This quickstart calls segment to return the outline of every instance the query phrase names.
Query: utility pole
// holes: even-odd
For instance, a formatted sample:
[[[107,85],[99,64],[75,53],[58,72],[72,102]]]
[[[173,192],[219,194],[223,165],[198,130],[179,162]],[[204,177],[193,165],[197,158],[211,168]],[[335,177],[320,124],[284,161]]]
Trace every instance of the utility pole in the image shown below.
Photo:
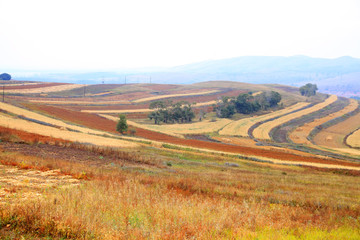
[[[150,75],[150,77],[150,83],[151,85],[151,81],[152,79]]]
[[[126,83],[126,74],[125,76],[125,85]]]

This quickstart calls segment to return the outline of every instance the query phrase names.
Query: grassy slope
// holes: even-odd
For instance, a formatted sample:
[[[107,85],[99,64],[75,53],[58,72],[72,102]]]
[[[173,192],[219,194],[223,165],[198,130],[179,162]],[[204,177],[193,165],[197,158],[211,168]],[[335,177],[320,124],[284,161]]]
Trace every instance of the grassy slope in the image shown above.
[[[69,147],[69,151],[75,147],[78,155],[88,154],[89,150],[98,156],[83,162],[59,157],[66,148],[60,146],[54,151],[59,152],[57,159],[52,158],[51,152],[42,146],[42,157],[36,157],[37,153],[27,153],[25,158],[22,153],[1,152],[0,157],[3,161],[20,163],[24,166],[38,165],[37,167],[45,166],[70,173],[74,176],[90,176],[89,180],[83,181],[81,186],[62,190],[50,189],[44,193],[47,197],[40,201],[21,202],[10,208],[0,206],[1,234],[17,237],[23,236],[36,238],[40,237],[86,239],[110,239],[123,238],[140,239],[144,238],[169,239],[198,238],[197,239],[246,237],[252,239],[307,238],[316,239],[345,237],[352,240],[360,237],[359,224],[360,210],[359,206],[360,182],[355,172],[337,171],[319,171],[315,169],[284,166],[275,166],[259,163],[251,163],[238,159],[215,155],[208,155],[175,151],[161,151],[146,147],[139,152],[120,152],[116,154],[110,150],[77,146]]]

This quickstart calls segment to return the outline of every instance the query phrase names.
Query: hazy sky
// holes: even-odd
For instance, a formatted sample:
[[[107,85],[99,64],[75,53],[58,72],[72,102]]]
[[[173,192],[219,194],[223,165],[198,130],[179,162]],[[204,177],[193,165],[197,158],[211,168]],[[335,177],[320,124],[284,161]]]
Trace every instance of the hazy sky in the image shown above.
[[[152,66],[173,66],[205,60],[254,55],[277,56],[306,55],[314,57],[334,58],[346,55],[360,58],[360,0],[220,0],[96,0],[0,0],[0,72],[11,68],[31,70],[50,69],[93,69],[100,70]]]

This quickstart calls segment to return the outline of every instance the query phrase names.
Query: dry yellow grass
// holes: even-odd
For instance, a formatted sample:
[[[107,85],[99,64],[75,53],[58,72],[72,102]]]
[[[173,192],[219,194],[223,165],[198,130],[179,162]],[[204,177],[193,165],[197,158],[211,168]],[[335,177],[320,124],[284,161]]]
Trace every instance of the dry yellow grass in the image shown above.
[[[76,142],[98,145],[98,146],[119,147],[137,147],[137,144],[121,140],[93,135],[80,132],[75,132],[64,130],[42,125],[21,119],[16,118],[8,116],[4,114],[0,114],[0,126],[16,129],[45,136],[48,136]]]
[[[306,106],[310,104],[309,103],[301,102],[298,103],[284,109],[267,114],[259,116],[242,119],[231,123],[222,129],[219,133],[222,135],[230,135],[247,137],[249,128],[258,122],[262,121],[283,115],[290,112],[297,110]]]
[[[209,90],[211,91],[198,92],[182,94],[176,94],[162,95],[150,97],[138,99],[131,102],[137,103],[149,101],[162,99],[166,98],[177,97],[190,96],[203,95],[215,93],[220,91],[218,90]]]
[[[338,99],[336,95],[332,95],[324,101],[309,108],[284,116],[272,121],[267,122],[261,125],[254,130],[253,134],[255,138],[261,139],[265,139],[269,140],[271,139],[269,134],[272,129],[291,120],[298,118],[305,115],[310,114],[319,110],[333,103]]]
[[[360,129],[359,129],[356,131],[348,137],[346,141],[348,145],[350,145],[352,147],[360,148]],[[359,124],[360,126],[360,123]]]
[[[4,110],[11,113],[21,116],[22,116],[44,122],[57,126],[82,132],[85,133],[95,134],[100,135],[105,134],[105,132],[77,126],[65,123],[65,122],[48,117],[28,110],[11,105],[6,103],[0,102],[0,109]]]
[[[83,87],[87,85],[80,84],[68,84],[64,85],[54,86],[38,88],[26,89],[22,89],[6,90],[5,88],[5,92],[10,93],[32,93],[39,93],[56,92],[65,91]]]
[[[350,99],[350,103],[346,107],[339,111],[335,113],[333,113],[325,117],[318,119],[315,120],[309,123],[307,123],[297,128],[289,134],[289,138],[295,143],[302,144],[313,145],[307,138],[312,130],[316,127],[331,120],[332,119],[336,118],[353,111],[359,107],[358,101],[357,101],[353,99]]]

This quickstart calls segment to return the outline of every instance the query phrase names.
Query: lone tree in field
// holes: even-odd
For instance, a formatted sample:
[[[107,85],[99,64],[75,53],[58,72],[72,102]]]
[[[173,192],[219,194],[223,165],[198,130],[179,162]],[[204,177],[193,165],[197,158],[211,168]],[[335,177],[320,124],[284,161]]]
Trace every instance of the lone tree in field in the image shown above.
[[[126,116],[122,114],[120,114],[119,117],[120,118],[117,124],[116,129],[116,130],[122,134],[128,130],[127,119],[126,121]]]
[[[316,92],[318,89],[316,84],[307,83],[307,84],[301,87],[300,88],[299,90],[302,96],[306,96],[308,97],[316,95]]]
[[[11,75],[7,73],[4,73],[0,74],[0,80],[11,80]]]

